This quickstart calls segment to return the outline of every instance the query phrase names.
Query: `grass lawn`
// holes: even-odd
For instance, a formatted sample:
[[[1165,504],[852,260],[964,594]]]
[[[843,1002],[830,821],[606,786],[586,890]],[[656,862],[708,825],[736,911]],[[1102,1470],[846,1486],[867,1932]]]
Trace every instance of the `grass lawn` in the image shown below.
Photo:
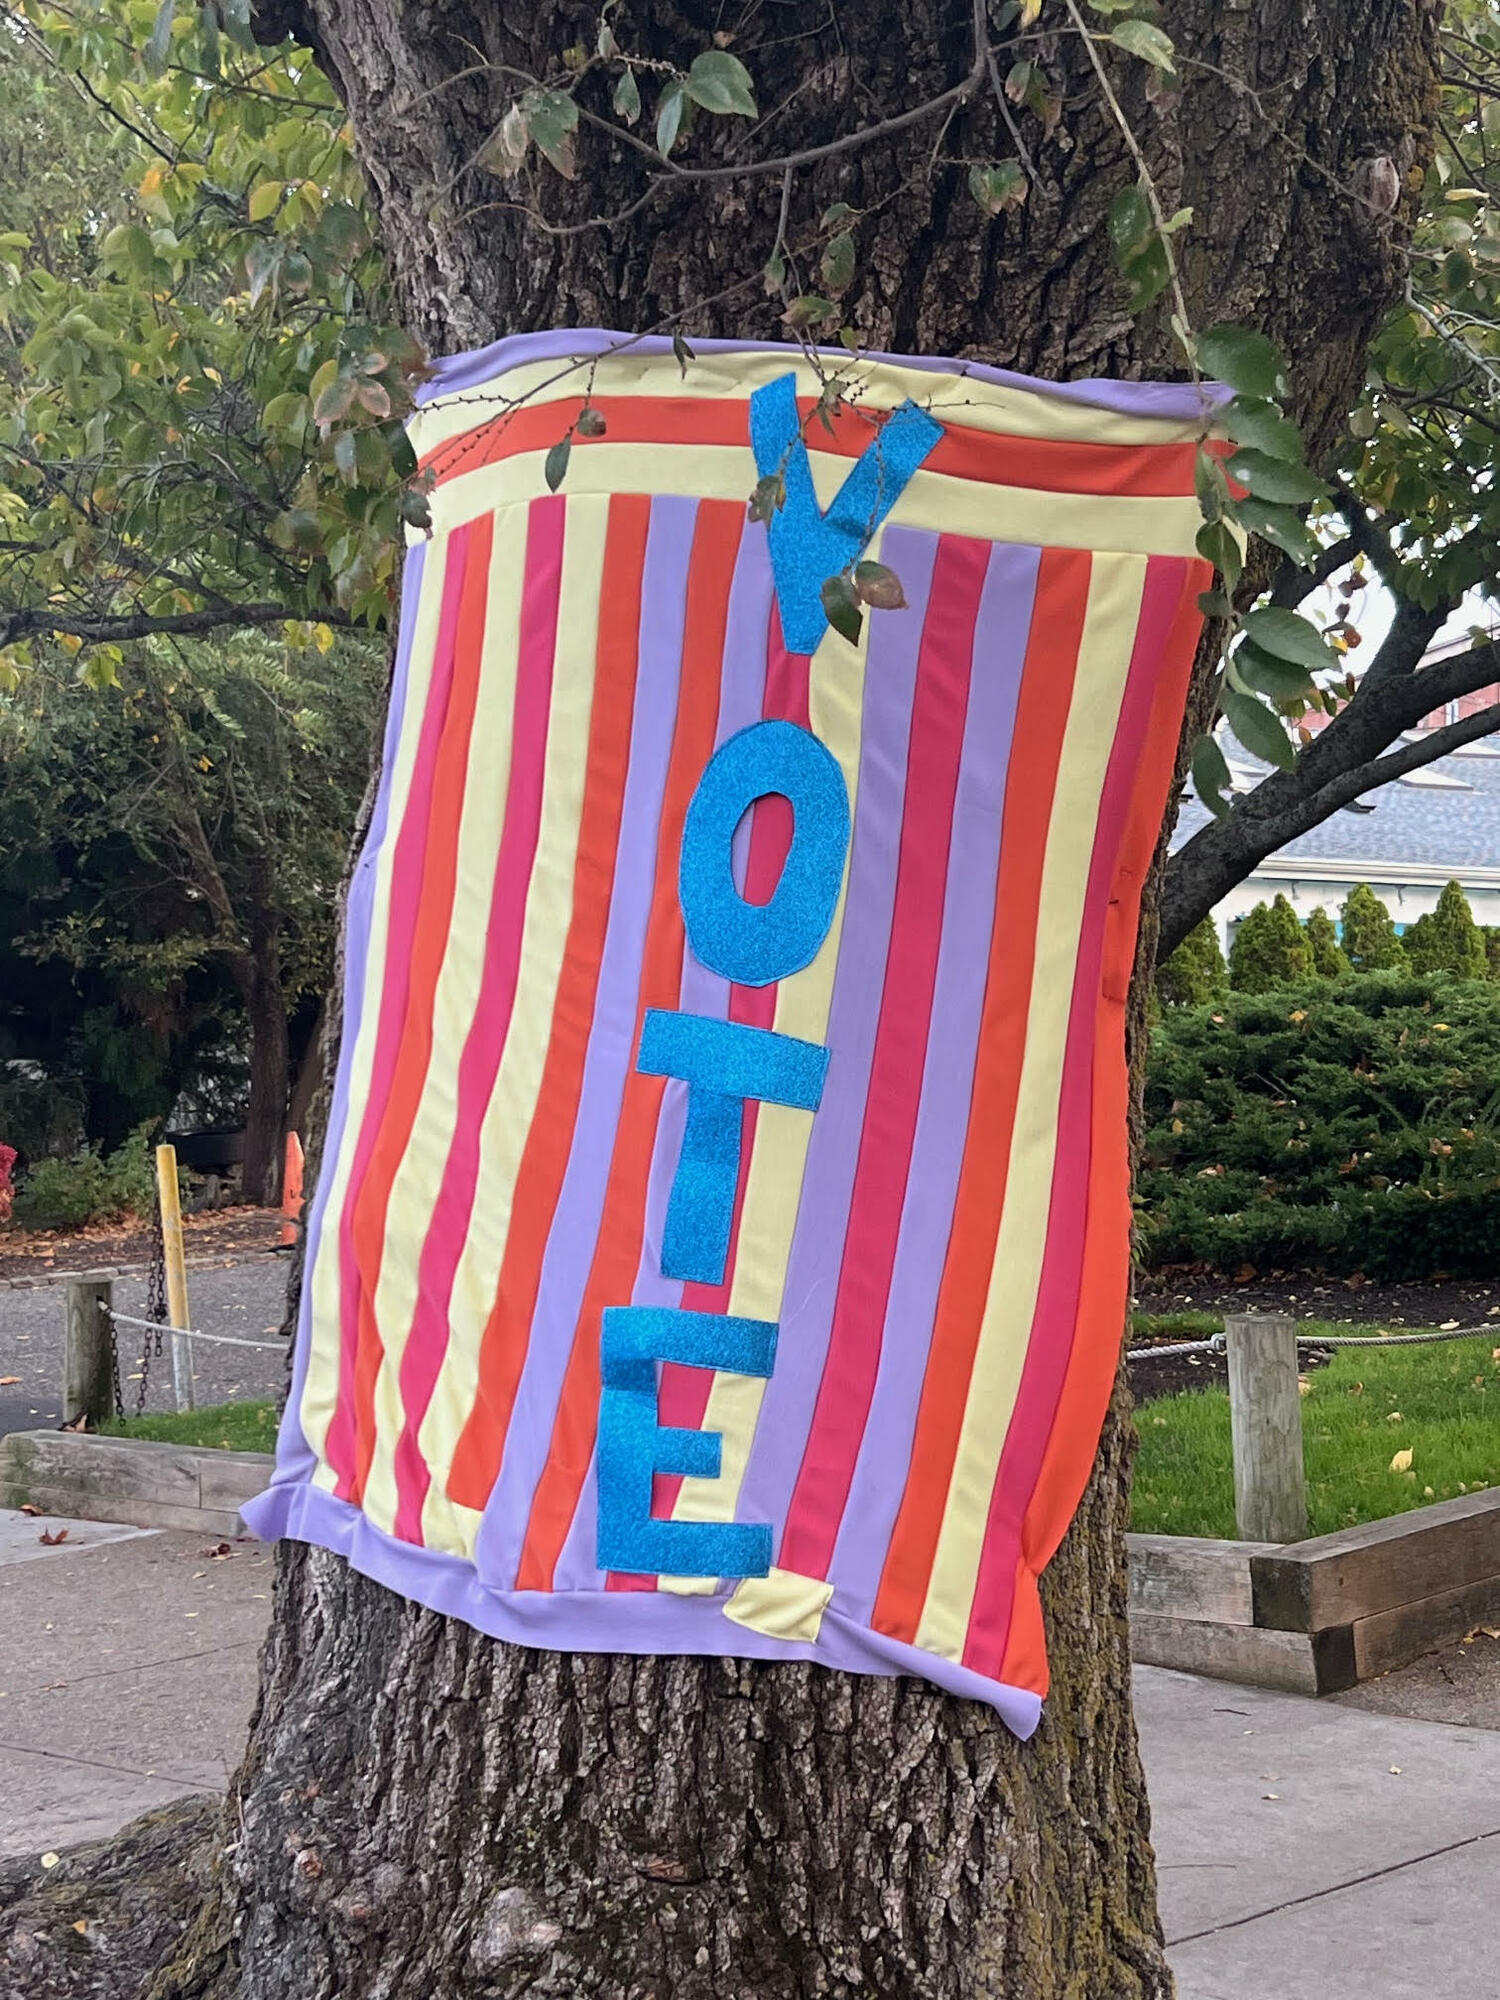
[[[1341,1350],[1329,1365],[1309,1374],[1302,1409],[1311,1534],[1322,1534],[1500,1483],[1500,1332],[1493,1338],[1421,1347]],[[1228,1391],[1212,1387],[1141,1404],[1136,1413],[1141,1445],[1135,1472],[1132,1525],[1139,1532],[1235,1537]],[[1308,1333],[1348,1331],[1309,1321]]]
[[[112,1419],[102,1427],[104,1434],[161,1441],[196,1447],[270,1452],[274,1449],[277,1423],[276,1407],[270,1400],[229,1404],[179,1413],[156,1413],[124,1420]]]

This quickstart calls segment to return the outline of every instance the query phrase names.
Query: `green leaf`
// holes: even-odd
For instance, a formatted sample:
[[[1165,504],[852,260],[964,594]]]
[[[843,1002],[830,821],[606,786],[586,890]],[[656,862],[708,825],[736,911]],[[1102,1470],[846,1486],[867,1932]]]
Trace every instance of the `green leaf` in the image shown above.
[[[151,276],[155,266],[155,252],[149,232],[139,225],[121,224],[111,229],[104,239],[101,250],[110,267],[119,276],[129,269],[142,276]]]
[[[1225,717],[1239,742],[1253,755],[1284,769],[1294,768],[1296,752],[1279,717],[1267,706],[1250,696],[1225,688],[1222,698],[1222,706]]]
[[[1194,471],[1195,493],[1206,522],[1216,524],[1231,510],[1231,497],[1222,462],[1218,456],[1200,446],[1196,454]]]
[[[1236,325],[1223,323],[1198,335],[1196,342],[1197,358],[1201,368],[1245,396],[1279,400],[1290,391],[1282,361],[1272,343],[1261,333]]]
[[[837,201],[827,208],[820,219],[819,228],[825,231],[833,230],[856,220],[858,212],[846,201]]]
[[[781,316],[784,323],[795,330],[799,330],[823,325],[838,318],[838,308],[829,300],[817,295],[802,295],[790,302]]]
[[[1175,52],[1172,40],[1160,27],[1142,19],[1128,19],[1121,22],[1106,38],[1129,53],[1170,74],[1175,74],[1174,58]]]
[[[968,183],[971,194],[983,212],[992,217],[1018,207],[1027,199],[1029,184],[1020,163],[1012,159],[990,165],[975,164],[970,170]]]
[[[353,484],[357,476],[356,437],[354,432],[345,429],[336,435],[333,446],[334,463],[345,484]]]
[[[632,69],[627,68],[617,82],[612,97],[614,111],[630,126],[634,126],[641,116],[642,104],[638,85]]]
[[[847,290],[855,275],[856,253],[854,238],[850,232],[842,231],[831,239],[825,247],[820,260],[820,276],[826,291],[835,298]]]
[[[597,407],[586,404],[580,412],[576,425],[577,435],[591,440],[607,435],[607,421],[604,415]]]
[[[758,481],[752,493],[748,508],[748,520],[769,524],[774,514],[785,505],[786,489],[784,475],[778,472],[762,476]]]
[[[1290,507],[1269,504],[1251,497],[1237,502],[1236,513],[1241,523],[1248,531],[1261,537],[1303,567],[1309,567],[1320,553],[1320,545],[1309,531],[1300,515]]]
[[[1232,776],[1220,746],[1211,734],[1205,734],[1197,743],[1191,758],[1191,773],[1195,789],[1200,800],[1216,817],[1222,817],[1230,810],[1222,795],[1232,788]]]
[[[1306,667],[1263,651],[1247,638],[1237,648],[1233,656],[1235,668],[1239,678],[1247,687],[1278,702],[1305,702],[1317,692]]]
[[[1148,199],[1138,184],[1133,183],[1120,190],[1113,200],[1108,215],[1108,232],[1117,257],[1123,267],[1142,252],[1150,240],[1153,229],[1153,219]]]
[[[1326,497],[1326,484],[1311,469],[1274,458],[1261,451],[1246,447],[1237,452],[1228,463],[1228,473],[1258,499],[1284,505],[1305,504]]]
[[[253,223],[264,221],[274,213],[281,199],[285,183],[275,180],[261,181],[250,194],[248,205],[248,218]]]
[[[176,8],[176,0],[162,0],[151,31],[143,52],[145,64],[152,72],[160,72],[165,66],[170,48],[171,34]]]
[[[907,602],[900,579],[896,572],[884,564],[874,561],[861,561],[853,568],[852,587],[855,598],[874,609],[895,610],[907,608]]]
[[[1239,542],[1227,520],[1206,522],[1196,537],[1196,549],[1223,577],[1227,591],[1232,592],[1237,584],[1243,569],[1243,558]]]
[[[549,163],[566,179],[576,179],[576,131],[578,123],[578,108],[572,97],[565,92],[540,90],[527,93],[527,114],[530,136]]]
[[[1251,611],[1243,622],[1247,638],[1261,651],[1314,672],[1336,667],[1340,662],[1319,631],[1305,618],[1293,611],[1275,607]]]
[[[843,572],[829,577],[822,585],[820,595],[824,610],[833,629],[853,645],[858,644],[862,628],[862,615],[849,578]]]
[[[1251,447],[1270,456],[1292,463],[1305,462],[1305,447],[1298,427],[1284,416],[1276,404],[1270,400],[1236,396],[1224,411],[1222,420],[1231,437],[1240,445]]]
[[[680,330],[674,330],[672,337],[673,354],[678,363],[681,375],[685,377],[689,363],[695,359],[695,354]]]
[[[759,115],[752,80],[744,64],[726,50],[713,49],[698,55],[690,66],[684,88],[690,98],[708,112],[720,115],[740,115],[753,118]]]
[[[659,101],[656,125],[656,141],[659,152],[666,158],[670,155],[678,137],[687,100],[681,82],[671,81],[663,90]]]
[[[329,426],[345,417],[353,406],[356,390],[356,381],[352,375],[340,374],[322,388],[314,401],[313,410],[314,421],[321,426]]]
[[[544,477],[549,490],[555,494],[560,488],[566,475],[572,447],[571,435],[566,435],[548,450],[544,465]]]
[[[1165,241],[1156,233],[1140,253],[1131,258],[1125,269],[1129,290],[1128,308],[1134,313],[1139,313],[1152,303],[1171,282],[1171,267]]]
[[[77,679],[94,692],[101,692],[109,687],[121,687],[115,660],[102,650],[87,653],[80,662],[76,670]]]

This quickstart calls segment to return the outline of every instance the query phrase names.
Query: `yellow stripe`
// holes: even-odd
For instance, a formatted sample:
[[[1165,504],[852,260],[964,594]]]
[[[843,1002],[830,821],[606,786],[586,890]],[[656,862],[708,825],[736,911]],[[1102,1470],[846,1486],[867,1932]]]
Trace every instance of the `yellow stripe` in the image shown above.
[[[997,1471],[1017,1395],[1038,1291],[1056,1159],[1057,1124],[1072,986],[1098,814],[1138,622],[1147,565],[1133,557],[1101,553],[1093,562],[1086,616],[1043,867],[1031,1001],[1003,1213],[959,1445],[916,1644],[945,1658],[961,1659]]]
[[[394,1529],[398,1500],[393,1453],[403,1425],[399,1375],[416,1307],[419,1262],[443,1176],[458,1112],[457,1071],[479,1000],[491,888],[507,796],[526,554],[526,517],[514,515],[497,522],[491,546],[480,675],[464,780],[453,913],[433,1000],[432,1045],[416,1118],[392,1181],[374,1310],[383,1352],[374,1391],[375,1441],[363,1502],[365,1514],[388,1533]]]
[[[728,1310],[732,1315],[778,1320],[814,1114],[764,1102],[758,1110]],[[716,1480],[684,1479],[672,1518],[699,1521],[733,1520],[765,1392],[764,1379],[720,1372],[715,1376],[701,1428],[722,1435],[721,1472]],[[857,802],[861,724],[869,626],[868,617],[857,650],[829,632],[810,662],[810,719],[814,732],[835,756],[846,779],[852,814]],[[844,880],[829,933],[811,965],[779,984],[774,1022],[775,1031],[817,1044],[825,1041],[844,917],[849,868],[846,854]],[[711,1594],[718,1586],[713,1578],[662,1578],[662,1587],[684,1594]],[[879,537],[871,552],[878,559]]]
[[[1113,550],[1143,555],[1193,556],[1203,516],[1194,497],[1122,497],[1050,492],[982,483],[920,469],[911,478],[889,517],[892,525],[1032,546]],[[747,501],[758,476],[750,447],[614,444],[607,439],[574,449],[564,489],[570,498],[586,494],[672,493],[694,498]],[[429,501],[435,523],[447,529],[494,509],[545,497],[544,451],[521,454],[443,482]],[[808,454],[818,501],[826,510],[851,468],[849,459],[814,448]]]
[[[585,792],[608,515],[608,501],[569,498],[537,853],[527,891],[515,1003],[496,1081],[482,1124],[477,1196],[456,1275],[449,1313],[450,1339],[418,1442],[432,1478],[422,1517],[425,1545],[469,1557],[481,1514],[450,1502],[445,1489],[457,1444],[476,1398],[480,1342],[496,1292],[523,1149],[539,1097],[564,953],[571,921],[578,840]]]
[[[434,666],[449,543],[441,533],[428,545],[416,607],[402,719],[388,780],[390,788],[385,837],[375,864],[368,949],[363,981],[359,1027],[349,1062],[348,1102],[351,1108],[337,1156],[324,1162],[322,1172],[330,1175],[321,1237],[307,1277],[312,1303],[307,1369],[300,1411],[303,1433],[318,1459],[313,1482],[332,1492],[338,1481],[326,1461],[326,1437],[338,1403],[341,1336],[338,1230],[359,1135],[360,1114],[368,1096],[385,974],[391,878],[396,842],[409,797],[416,754]]]
[[[795,350],[698,355],[683,372],[674,356],[649,356],[627,349],[608,357],[526,363],[424,406],[409,428],[419,456],[494,419],[516,405],[558,404],[574,416],[588,393],[597,398],[626,396],[744,401],[759,387],[793,372],[798,396],[817,398],[824,386],[813,366]],[[961,368],[939,371],[858,360],[838,351],[828,356],[860,407],[888,410],[909,399],[946,422],[994,434],[1126,446],[1168,444],[1193,440],[1211,429],[1211,410],[1200,420],[1161,419],[1097,408],[1038,390],[1000,387],[966,376]]]

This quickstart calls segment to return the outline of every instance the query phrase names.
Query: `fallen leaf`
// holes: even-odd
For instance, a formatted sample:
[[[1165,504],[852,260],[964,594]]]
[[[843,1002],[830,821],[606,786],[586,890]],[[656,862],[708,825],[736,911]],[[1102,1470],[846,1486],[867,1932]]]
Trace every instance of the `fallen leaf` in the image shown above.
[[[1400,1473],[1405,1472],[1411,1468],[1414,1455],[1413,1448],[1408,1447],[1396,1453],[1391,1460],[1389,1469],[1393,1472]]]
[[[1393,1411],[1387,1415],[1386,1422],[1393,1424],[1399,1424],[1404,1420],[1401,1412],[1397,1411]]]
[[[1389,1772],[1393,1775],[1402,1775],[1401,1767],[1391,1766]]]
[[[39,1517],[43,1511],[38,1507],[29,1503],[23,1503],[19,1511],[24,1515],[35,1517]]]
[[[1451,1319],[1440,1323],[1441,1330],[1452,1330],[1457,1329],[1460,1325],[1460,1321],[1456,1319]]]
[[[19,1384],[21,1380],[20,1376],[11,1375],[6,1376],[0,1376],[0,1386],[15,1386]]]
[[[1489,1626],[1479,1628],[1483,1635],[1493,1640],[1500,1641],[1500,1628]]]
[[[231,1544],[225,1541],[201,1548],[199,1552],[200,1557],[212,1560],[224,1559],[230,1557],[233,1552]]]
[[[81,1935],[86,1935],[88,1931],[88,1920],[84,1919],[74,1921],[72,1928]]]
[[[43,1853],[40,1857],[40,1864],[43,1869],[50,1870],[58,1865],[61,1858],[58,1853],[50,1851]]]
[[[51,1547],[59,1545],[68,1540],[69,1531],[65,1526],[54,1533],[44,1530],[40,1533],[39,1540],[42,1545]]]
[[[1279,1800],[1279,1795],[1272,1793],[1267,1793],[1262,1795],[1264,1800],[1271,1801],[1275,1801]]]

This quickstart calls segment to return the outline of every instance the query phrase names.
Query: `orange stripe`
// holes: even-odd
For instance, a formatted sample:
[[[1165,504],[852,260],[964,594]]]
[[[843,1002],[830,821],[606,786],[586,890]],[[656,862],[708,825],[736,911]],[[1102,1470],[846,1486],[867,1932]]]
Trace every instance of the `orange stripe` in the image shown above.
[[[941,1528],[990,1281],[1006,1189],[1014,1119],[1025,1052],[1043,864],[1088,597],[1091,562],[1088,552],[1048,549],[1042,553],[1006,788],[995,918],[973,1097],[952,1232],[924,1380],[908,1477],[872,1617],[875,1629],[914,1644]]]
[[[496,1294],[481,1340],[476,1400],[457,1447],[447,1485],[449,1497],[462,1506],[483,1509],[498,1474],[528,1342],[546,1244],[569,1158],[604,946],[629,758],[637,669],[641,587],[651,503],[645,496],[616,496],[610,503],[600,600],[595,687],[570,922],[543,1076],[519,1168]]]
[[[381,1126],[351,1219],[354,1262],[360,1287],[354,1382],[357,1458],[353,1499],[361,1499],[375,1443],[374,1390],[384,1350],[374,1312],[393,1180],[409,1139],[423,1090],[433,1037],[433,999],[450,932],[467,764],[482,664],[493,525],[488,515],[474,523],[459,608],[452,693],[437,751],[428,842],[411,955],[405,1023]]]
[[[1207,564],[1184,563],[1182,594],[1157,673],[1153,705],[1108,912],[1094,1059],[1093,1147],[1084,1264],[1075,1338],[1055,1421],[1024,1521],[1015,1615],[999,1677],[1009,1685],[1046,1687],[1045,1660],[1035,1579],[1054,1556],[1087,1486],[1117,1370],[1129,1282],[1129,1080],[1124,1043],[1125,1012],[1136,952],[1141,899],[1161,828],[1201,625],[1196,596],[1211,585]]]
[[[600,1385],[599,1332],[604,1307],[629,1302],[639,1260],[652,1149],[664,1082],[632,1068],[627,1079],[612,1157],[601,1229],[559,1401],[547,1462],[537,1484],[515,1588],[548,1590],[573,1518],[594,1446]],[[636,1047],[647,1008],[673,1008],[680,990],[684,932],[678,897],[678,858],[687,804],[714,747],[730,588],[745,517],[739,502],[705,501],[699,506],[689,578],[678,708],[659,830],[654,890],[638,1000]]]
[[[944,421],[942,437],[923,470],[994,484],[1051,492],[1134,497],[1183,497],[1194,492],[1194,443],[1127,446],[1003,436]],[[589,401],[605,418],[609,443],[744,446],[748,444],[748,400],[692,397],[598,397]],[[472,472],[519,454],[549,449],[563,432],[571,405],[557,402],[523,407],[498,417],[434,448],[421,463],[440,480]],[[877,433],[870,416],[845,405],[825,428],[812,399],[800,398],[809,449],[857,460]],[[574,437],[574,449],[587,449],[588,440]]]

